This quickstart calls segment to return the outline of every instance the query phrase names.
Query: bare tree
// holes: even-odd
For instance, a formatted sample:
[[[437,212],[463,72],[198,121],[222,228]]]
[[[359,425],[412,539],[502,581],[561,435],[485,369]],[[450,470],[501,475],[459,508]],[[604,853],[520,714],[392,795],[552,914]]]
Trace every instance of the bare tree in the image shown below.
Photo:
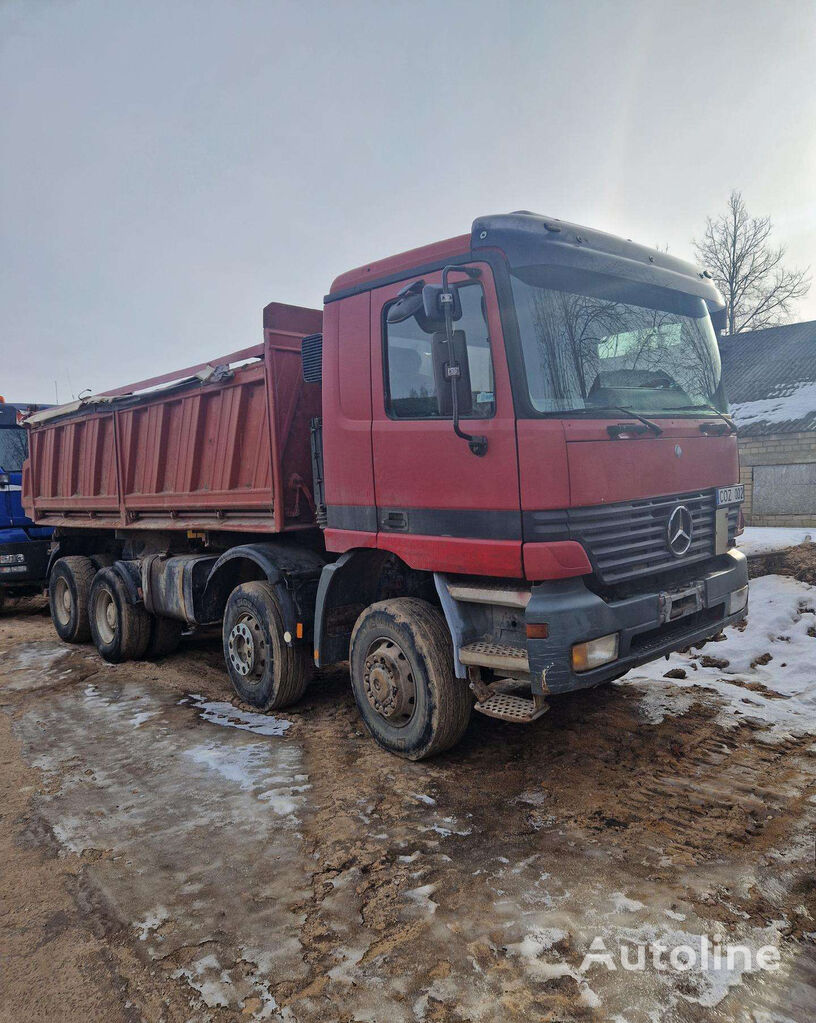
[[[772,230],[771,217],[749,217],[741,192],[733,190],[729,198],[727,211],[716,219],[708,218],[703,238],[693,242],[698,261],[711,272],[727,303],[727,332],[731,334],[777,325],[789,317],[795,302],[806,295],[810,286],[809,270],[786,269],[782,264],[785,252],[784,246],[773,247],[769,241]]]

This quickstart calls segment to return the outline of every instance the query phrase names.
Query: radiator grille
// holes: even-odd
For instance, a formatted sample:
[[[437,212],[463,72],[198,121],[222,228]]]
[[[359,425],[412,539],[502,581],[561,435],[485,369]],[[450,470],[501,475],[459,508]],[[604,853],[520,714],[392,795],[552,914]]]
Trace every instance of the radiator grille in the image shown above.
[[[615,583],[680,567],[713,556],[715,549],[715,491],[707,490],[620,503],[563,510],[526,513],[525,519],[525,540],[548,540],[571,539],[581,542],[585,548],[598,578],[605,583]],[[693,522],[692,541],[688,552],[683,557],[675,557],[667,547],[667,523],[672,510],[682,504],[690,510]],[[738,504],[728,508],[728,527],[729,545],[733,544],[737,529]]]

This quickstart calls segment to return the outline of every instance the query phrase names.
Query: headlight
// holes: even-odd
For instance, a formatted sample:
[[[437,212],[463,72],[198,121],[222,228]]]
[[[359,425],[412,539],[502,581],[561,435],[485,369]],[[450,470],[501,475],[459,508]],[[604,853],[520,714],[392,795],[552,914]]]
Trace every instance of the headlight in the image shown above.
[[[13,554],[4,554],[0,555],[0,565],[23,564],[25,563],[25,555],[21,553],[17,553]]]
[[[575,673],[584,672],[611,662],[618,658],[618,644],[619,634],[615,633],[589,641],[573,645],[572,650],[572,668]]]
[[[728,601],[728,616],[733,615],[744,609],[747,605],[749,593],[749,587],[747,585],[729,594]]]

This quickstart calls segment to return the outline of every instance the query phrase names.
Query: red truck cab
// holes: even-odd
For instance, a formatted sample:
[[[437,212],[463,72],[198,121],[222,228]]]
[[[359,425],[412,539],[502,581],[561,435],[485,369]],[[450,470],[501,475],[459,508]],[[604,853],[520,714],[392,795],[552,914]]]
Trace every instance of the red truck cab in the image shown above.
[[[337,278],[325,300],[322,367],[325,535],[327,549],[340,553],[373,549],[390,553],[415,572],[433,572],[453,640],[457,675],[528,671],[534,697],[598,684],[671,650],[711,635],[743,614],[747,599],[746,559],[734,549],[741,495],[735,430],[727,417],[716,334],[724,304],[709,275],[677,258],[600,232],[527,213],[477,218],[470,233],[360,268]],[[452,428],[442,317],[427,308],[440,291],[446,266],[467,386],[461,392],[460,422],[484,443],[477,453]],[[505,603],[491,602],[500,590]]]

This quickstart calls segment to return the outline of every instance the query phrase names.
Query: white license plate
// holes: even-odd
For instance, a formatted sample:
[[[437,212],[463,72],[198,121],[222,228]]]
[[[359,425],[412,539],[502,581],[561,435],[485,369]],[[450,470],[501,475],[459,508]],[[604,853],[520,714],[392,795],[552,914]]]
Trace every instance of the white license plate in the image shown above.
[[[733,486],[717,488],[717,498],[716,503],[718,507],[744,501],[744,484]]]

